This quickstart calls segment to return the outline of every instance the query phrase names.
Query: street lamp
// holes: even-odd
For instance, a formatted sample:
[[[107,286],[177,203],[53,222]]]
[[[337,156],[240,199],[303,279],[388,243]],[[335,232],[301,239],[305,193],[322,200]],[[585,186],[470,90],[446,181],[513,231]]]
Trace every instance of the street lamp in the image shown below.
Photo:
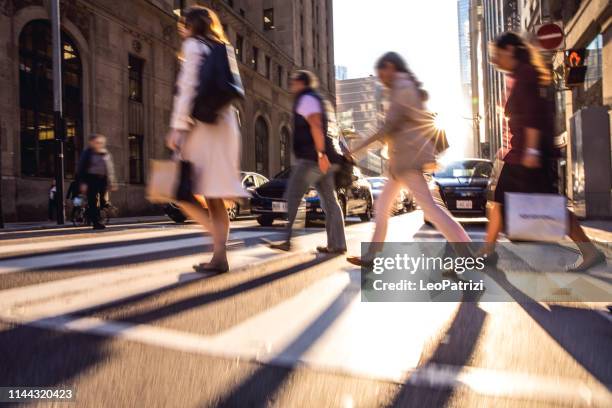
[[[65,221],[65,206],[63,198],[64,190],[64,128],[63,121],[62,90],[62,47],[60,21],[60,0],[51,0],[52,50],[53,78],[54,118],[54,134],[56,147],[55,170],[56,192],[55,196],[57,213],[57,225],[63,225]]]

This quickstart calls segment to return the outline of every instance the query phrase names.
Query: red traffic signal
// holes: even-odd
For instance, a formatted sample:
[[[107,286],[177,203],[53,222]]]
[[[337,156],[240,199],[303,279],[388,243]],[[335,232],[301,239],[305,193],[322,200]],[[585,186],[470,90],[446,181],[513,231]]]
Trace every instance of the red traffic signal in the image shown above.
[[[570,49],[565,51],[565,65],[568,67],[580,67],[585,65],[586,59],[587,54],[586,49],[582,48],[583,49]]]
[[[567,87],[578,86],[584,83],[587,71],[586,60],[587,54],[587,50],[583,48],[579,49],[570,49],[565,51],[565,59],[564,63],[565,67],[565,83]]]

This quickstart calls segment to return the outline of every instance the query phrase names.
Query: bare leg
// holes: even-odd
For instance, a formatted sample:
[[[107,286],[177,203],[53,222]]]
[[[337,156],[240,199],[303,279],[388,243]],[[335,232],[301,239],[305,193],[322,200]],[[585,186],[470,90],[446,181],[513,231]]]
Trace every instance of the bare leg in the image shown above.
[[[227,260],[225,250],[229,225],[229,219],[222,200],[217,199],[206,200],[208,208],[208,210],[204,209],[199,203],[180,202],[179,205],[181,209],[187,216],[195,221],[211,234],[213,241],[213,258],[210,267],[217,266],[221,264],[227,265]],[[223,209],[223,215],[219,209],[219,200]],[[228,220],[225,225],[223,216]]]
[[[487,205],[487,212],[488,220],[484,252],[486,254],[490,254],[494,252],[497,240],[501,231],[503,227],[503,219],[502,204],[495,202],[488,202]]]
[[[574,213],[570,211],[569,214],[569,236],[577,245],[582,255],[582,262],[578,262],[569,268],[571,270],[582,271],[603,261],[605,261],[605,257],[596,247],[588,237],[579,223],[578,219]]]
[[[207,199],[210,212],[210,216],[212,223],[211,233],[213,238],[214,251],[212,260],[210,261],[211,266],[227,266],[227,246],[226,248],[229,232],[229,227],[230,223],[228,214],[223,199],[216,198],[214,199]]]

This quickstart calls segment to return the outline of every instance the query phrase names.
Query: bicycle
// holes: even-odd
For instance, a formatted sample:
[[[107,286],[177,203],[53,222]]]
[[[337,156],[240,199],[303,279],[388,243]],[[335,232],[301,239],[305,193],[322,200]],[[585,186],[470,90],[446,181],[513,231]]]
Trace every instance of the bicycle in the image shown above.
[[[80,197],[76,197],[73,201],[73,208],[71,212],[71,220],[74,226],[91,226],[92,222],[89,217],[88,212],[88,206],[86,200]],[[108,202],[100,209],[100,224],[107,225],[112,217],[116,217],[117,209],[112,203]]]

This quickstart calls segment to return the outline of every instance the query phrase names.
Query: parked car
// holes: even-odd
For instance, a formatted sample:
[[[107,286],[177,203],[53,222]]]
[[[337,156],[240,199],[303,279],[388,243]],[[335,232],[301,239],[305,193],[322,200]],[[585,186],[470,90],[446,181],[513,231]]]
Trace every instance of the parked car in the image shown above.
[[[267,183],[255,190],[251,203],[253,214],[258,214],[257,221],[261,226],[271,226],[276,219],[287,219],[287,205],[284,196],[290,172],[290,169],[286,169]],[[368,220],[372,217],[373,201],[371,188],[368,182],[363,178],[359,169],[355,167],[353,176],[354,180],[352,185],[348,188],[338,188],[337,192],[342,211],[345,216],[358,216],[363,220]],[[317,191],[311,188],[307,193],[300,208],[305,212],[307,225],[316,220],[323,220],[325,216],[321,208]]]
[[[226,200],[225,203],[230,220],[232,221],[236,220],[238,216],[251,214],[251,197],[245,197],[234,200]],[[269,181],[265,176],[254,172],[241,172],[242,186],[246,190],[252,195],[255,189]],[[165,208],[165,214],[174,221],[178,223],[185,222],[187,218],[180,210],[176,204],[170,203]],[[196,197],[201,205],[205,208],[207,208],[205,200],[201,197]]]
[[[406,189],[402,189],[395,201],[392,207],[392,214],[395,215],[410,211],[415,208],[415,202],[412,193]],[[387,177],[379,176],[377,177],[368,177],[366,179],[370,184],[374,201],[375,202],[381,194],[388,179]]]
[[[443,169],[432,174],[429,178],[429,187],[433,195],[445,205],[452,214],[466,216],[482,216],[486,215],[486,210],[487,196],[490,186],[493,167],[493,163],[489,160],[481,159],[464,159],[449,163]]]

